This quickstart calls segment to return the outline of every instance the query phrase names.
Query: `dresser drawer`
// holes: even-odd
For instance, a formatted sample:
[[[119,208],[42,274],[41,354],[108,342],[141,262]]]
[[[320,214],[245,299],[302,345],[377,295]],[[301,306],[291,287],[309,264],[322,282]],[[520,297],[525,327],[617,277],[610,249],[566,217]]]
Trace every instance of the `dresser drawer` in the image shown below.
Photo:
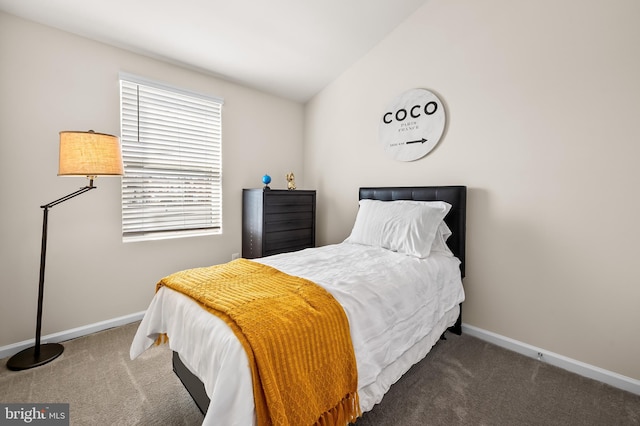
[[[314,247],[313,245],[305,244],[297,244],[293,245],[288,245],[276,246],[272,249],[265,249],[262,256],[269,256],[284,253],[296,251]]]
[[[314,209],[314,197],[311,195],[296,195],[269,195],[265,201],[264,212],[266,215],[273,214],[281,214],[293,212],[312,212]]]
[[[278,232],[267,232],[265,235],[265,242],[264,255],[267,255],[279,253],[287,251],[292,251],[314,246],[313,245],[313,228],[307,228],[305,229],[301,229]]]
[[[313,214],[311,210],[307,212],[289,212],[281,214],[267,214],[265,217],[265,221],[267,232],[281,231],[304,228],[313,228]]]

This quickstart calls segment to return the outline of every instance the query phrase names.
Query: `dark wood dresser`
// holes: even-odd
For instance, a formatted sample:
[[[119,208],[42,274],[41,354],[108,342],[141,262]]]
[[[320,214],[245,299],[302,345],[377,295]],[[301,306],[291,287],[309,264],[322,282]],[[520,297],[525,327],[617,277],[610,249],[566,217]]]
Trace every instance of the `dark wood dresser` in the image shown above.
[[[316,190],[267,190],[261,189],[243,189],[242,228],[242,257],[249,259],[315,247]]]

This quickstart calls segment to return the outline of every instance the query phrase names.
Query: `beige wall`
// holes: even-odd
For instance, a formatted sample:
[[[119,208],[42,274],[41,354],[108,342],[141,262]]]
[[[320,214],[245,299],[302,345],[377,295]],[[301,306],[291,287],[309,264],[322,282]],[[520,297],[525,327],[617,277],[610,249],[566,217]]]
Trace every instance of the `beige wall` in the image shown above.
[[[42,214],[41,206],[86,185],[86,179],[57,177],[58,132],[62,130],[90,130],[119,134],[119,93],[118,72],[124,71],[184,88],[225,98],[223,121],[223,235],[125,244],[120,241],[120,178],[98,178],[96,190],[50,209],[43,335],[54,333],[142,311],[147,307],[159,278],[177,270],[229,261],[232,253],[241,252],[241,188],[261,186],[261,177],[266,171],[273,176],[273,188],[286,188],[285,174],[289,171],[299,172],[298,186],[303,188],[302,169],[303,105],[137,55],[0,13],[0,347],[33,338],[35,325]]]
[[[320,244],[342,241],[348,234],[357,209],[357,186],[465,184],[469,187],[466,296],[463,322],[636,379],[640,379],[640,285],[636,266],[640,236],[640,168],[637,164],[640,154],[640,25],[640,2],[635,0],[585,1],[431,0],[367,55],[308,103],[305,112],[305,182],[319,190],[318,239]],[[435,90],[448,107],[448,130],[438,146],[427,157],[409,164],[388,160],[378,142],[378,122],[387,104],[398,94],[413,87]]]

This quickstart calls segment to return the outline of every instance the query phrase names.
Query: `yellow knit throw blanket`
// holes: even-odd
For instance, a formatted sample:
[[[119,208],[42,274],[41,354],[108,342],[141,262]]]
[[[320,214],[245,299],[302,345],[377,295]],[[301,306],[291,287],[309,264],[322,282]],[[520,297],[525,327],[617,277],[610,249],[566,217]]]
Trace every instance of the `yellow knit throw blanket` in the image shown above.
[[[323,288],[305,279],[288,275],[272,267],[243,259],[238,259],[226,264],[177,272],[161,280],[156,287],[166,286],[190,296],[209,311],[222,319],[230,326],[245,348],[251,368],[258,425],[319,425],[323,426],[336,425],[345,426],[361,415],[357,392],[357,368],[346,315],[340,304]]]

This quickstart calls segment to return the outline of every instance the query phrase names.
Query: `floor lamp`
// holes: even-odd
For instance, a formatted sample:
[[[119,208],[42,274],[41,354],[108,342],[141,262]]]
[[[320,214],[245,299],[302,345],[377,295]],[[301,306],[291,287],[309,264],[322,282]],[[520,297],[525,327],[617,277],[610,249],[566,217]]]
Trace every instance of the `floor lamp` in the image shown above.
[[[95,177],[104,175],[119,176],[123,175],[123,166],[119,141],[117,137],[92,131],[85,132],[73,131],[62,131],[60,135],[59,158],[59,176],[86,176],[89,180],[89,185],[47,204],[40,206],[43,210],[43,220],[38,297],[35,345],[17,353],[8,360],[7,368],[11,370],[23,370],[43,365],[53,360],[63,353],[64,347],[58,343],[51,343],[41,344],[41,330],[43,305],[48,216],[49,209],[61,203],[96,188],[93,183]]]

